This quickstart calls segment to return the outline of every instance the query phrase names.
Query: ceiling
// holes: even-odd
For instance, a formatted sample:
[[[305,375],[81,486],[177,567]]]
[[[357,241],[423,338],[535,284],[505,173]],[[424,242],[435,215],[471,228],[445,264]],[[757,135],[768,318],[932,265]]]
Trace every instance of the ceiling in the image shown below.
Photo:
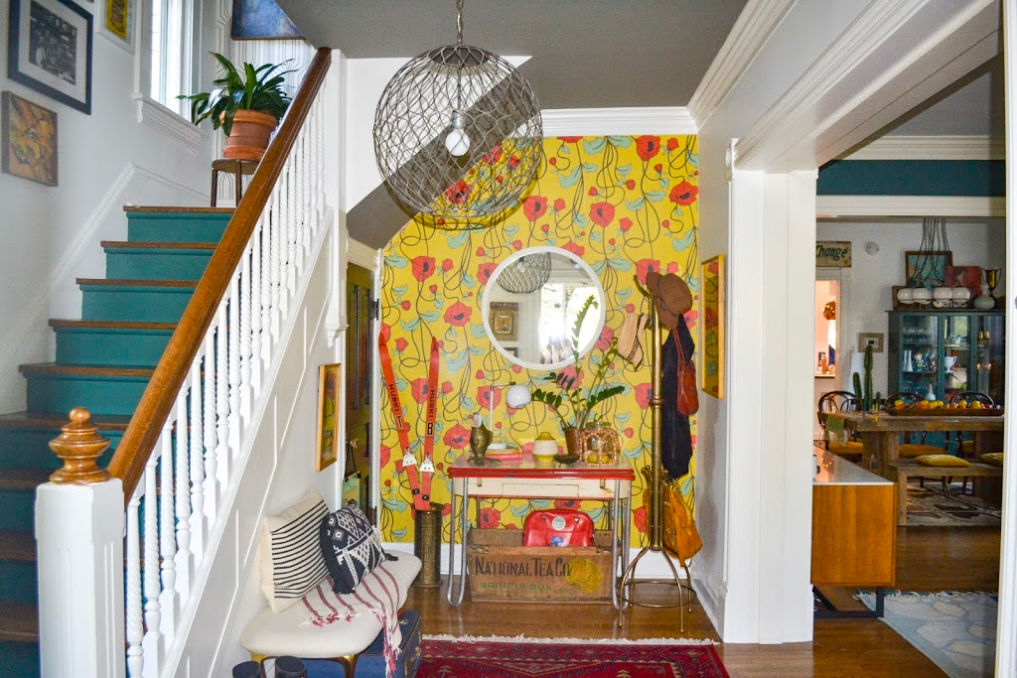
[[[542,109],[686,105],[744,6],[746,0],[640,0],[636,3],[617,0],[464,0],[463,41],[505,56],[531,56],[519,71],[531,82]],[[278,0],[283,9],[312,45],[338,48],[349,58],[403,57],[409,59],[432,48],[456,43],[456,4],[450,0]]]

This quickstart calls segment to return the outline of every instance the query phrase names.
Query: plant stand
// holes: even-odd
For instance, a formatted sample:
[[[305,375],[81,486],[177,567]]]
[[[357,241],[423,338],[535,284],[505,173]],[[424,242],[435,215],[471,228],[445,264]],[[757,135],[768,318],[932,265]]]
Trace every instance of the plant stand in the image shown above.
[[[234,159],[225,158],[212,160],[211,203],[212,208],[217,206],[218,180],[220,172],[228,172],[233,175],[235,187],[235,204],[239,205],[243,193],[242,176],[247,175],[253,175],[260,161],[256,160]]]
[[[675,586],[678,592],[678,606],[680,611],[680,631],[684,632],[684,616],[683,589],[689,592],[689,603],[691,607],[691,576],[685,563],[666,550],[663,545],[663,512],[661,430],[661,376],[659,370],[661,355],[661,328],[652,295],[636,281],[636,285],[640,292],[649,299],[651,341],[650,362],[652,395],[650,399],[652,440],[652,459],[650,468],[645,466],[642,472],[648,483],[649,501],[649,511],[647,517],[648,544],[642,548],[625,569],[619,582],[620,609],[624,610],[629,604],[649,608],[661,608],[676,607],[674,603],[657,603],[637,602],[633,596],[636,586],[648,584],[659,584]],[[668,566],[672,576],[664,579],[635,579],[635,574],[640,560],[650,551],[661,554]],[[675,564],[676,560],[685,573],[689,585],[683,585]]]

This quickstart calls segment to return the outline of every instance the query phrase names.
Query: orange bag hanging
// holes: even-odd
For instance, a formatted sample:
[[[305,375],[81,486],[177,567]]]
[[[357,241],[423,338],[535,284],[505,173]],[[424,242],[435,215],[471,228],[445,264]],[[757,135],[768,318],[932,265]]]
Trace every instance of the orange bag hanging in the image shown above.
[[[702,542],[695,525],[693,515],[676,483],[664,483],[663,526],[663,543],[665,548],[679,558],[683,564],[696,554],[702,547]]]
[[[678,412],[686,416],[690,416],[698,411],[698,391],[696,383],[696,370],[694,362],[691,358],[686,360],[678,332],[673,332],[678,355],[678,384],[677,407]]]

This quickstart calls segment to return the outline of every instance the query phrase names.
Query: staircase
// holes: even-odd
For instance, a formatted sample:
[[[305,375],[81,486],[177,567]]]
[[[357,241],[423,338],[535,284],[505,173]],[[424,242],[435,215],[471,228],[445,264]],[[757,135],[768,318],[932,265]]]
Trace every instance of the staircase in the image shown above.
[[[82,292],[82,320],[50,320],[50,325],[56,333],[56,358],[54,363],[22,365],[20,370],[27,380],[27,411],[0,416],[0,664],[4,675],[39,675],[36,608],[37,594],[33,508],[35,488],[61,464],[47,445],[67,422],[69,410],[81,405],[93,412],[93,422],[113,444],[99,462],[105,468],[173,331],[234,210],[221,208],[125,207],[128,221],[128,241],[102,241],[107,260],[106,279],[77,279]]]

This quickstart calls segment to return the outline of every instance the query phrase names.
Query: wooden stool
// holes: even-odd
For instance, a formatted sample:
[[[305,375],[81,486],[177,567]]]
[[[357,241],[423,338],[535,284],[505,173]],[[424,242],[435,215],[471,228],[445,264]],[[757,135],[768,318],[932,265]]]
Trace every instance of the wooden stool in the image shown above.
[[[216,208],[217,198],[218,177],[219,171],[232,173],[235,181],[235,197],[237,206],[242,198],[242,175],[253,175],[260,161],[241,159],[217,159],[212,161],[211,200],[211,206]]]

